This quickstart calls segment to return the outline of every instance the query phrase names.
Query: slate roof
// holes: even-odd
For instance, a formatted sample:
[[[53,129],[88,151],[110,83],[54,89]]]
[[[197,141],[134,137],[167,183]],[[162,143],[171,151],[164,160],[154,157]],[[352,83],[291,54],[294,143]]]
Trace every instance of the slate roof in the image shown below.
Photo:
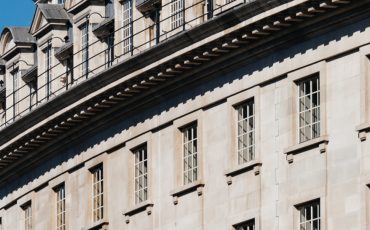
[[[35,42],[35,38],[29,33],[29,28],[27,27],[6,27],[3,31],[4,34],[6,30],[9,30],[15,43],[19,42],[22,43],[33,43]]]
[[[46,20],[69,20],[69,16],[65,9],[64,9],[63,5],[59,4],[37,4],[38,7],[42,13]]]

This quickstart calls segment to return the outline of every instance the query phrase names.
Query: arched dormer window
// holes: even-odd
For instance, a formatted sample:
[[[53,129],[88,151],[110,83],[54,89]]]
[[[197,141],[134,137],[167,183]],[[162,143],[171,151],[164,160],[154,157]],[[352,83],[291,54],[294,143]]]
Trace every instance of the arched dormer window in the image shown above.
[[[15,44],[13,40],[12,36],[10,32],[7,32],[3,37],[1,40],[1,55],[2,55],[12,48],[13,46],[14,48]]]

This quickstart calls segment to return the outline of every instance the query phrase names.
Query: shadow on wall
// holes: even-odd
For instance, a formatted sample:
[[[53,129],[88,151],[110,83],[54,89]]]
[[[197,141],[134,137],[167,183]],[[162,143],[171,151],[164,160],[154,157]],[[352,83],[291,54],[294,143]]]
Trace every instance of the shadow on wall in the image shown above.
[[[321,36],[313,37],[315,38],[300,37],[299,41],[306,40],[302,42],[289,43],[287,47],[283,47],[268,56],[263,56],[254,58],[248,63],[234,71],[230,71],[225,69],[216,69],[215,73],[205,79],[200,79],[193,83],[191,87],[187,86],[185,91],[179,87],[184,85],[183,81],[172,86],[180,88],[169,95],[155,95],[155,102],[151,104],[156,106],[148,107],[140,111],[134,111],[128,116],[113,123],[109,126],[101,126],[95,131],[93,135],[85,136],[80,139],[71,136],[71,144],[63,152],[56,154],[31,171],[27,171],[0,188],[0,199],[2,199],[11,193],[25,186],[40,177],[53,170],[62,163],[67,161],[96,146],[123,132],[127,131],[130,127],[135,126],[163,113],[170,110],[177,109],[187,102],[193,100],[197,97],[213,91],[219,88],[225,87],[229,84],[252,75],[272,66],[294,58],[295,56],[303,54],[310,50],[314,50],[321,46],[325,46],[334,41],[339,41],[344,38],[353,36],[354,33],[358,33],[363,31],[370,26],[370,21],[368,18],[353,24],[341,28],[330,31]],[[195,79],[188,78],[190,83]]]

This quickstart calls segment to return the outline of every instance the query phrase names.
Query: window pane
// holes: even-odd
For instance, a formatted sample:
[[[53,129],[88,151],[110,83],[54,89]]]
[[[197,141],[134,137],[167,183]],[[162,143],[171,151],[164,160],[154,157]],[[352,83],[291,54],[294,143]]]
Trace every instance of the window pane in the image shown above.
[[[103,219],[104,202],[103,197],[103,168],[101,164],[100,166],[99,166],[92,170],[92,174],[93,194],[93,221],[95,222],[100,220]]]
[[[238,152],[238,163],[241,164],[249,161],[254,159],[255,154],[254,153],[255,148],[254,147],[255,142],[254,138],[254,101],[255,100],[251,99],[240,105],[236,109],[238,116],[237,126],[238,128],[237,136]]]
[[[145,145],[141,147],[134,151],[136,161],[135,162],[135,203],[137,204],[146,200],[147,199],[148,187],[148,165],[147,160],[148,162],[147,146]]]
[[[304,205],[298,208],[300,213],[300,229],[309,230],[319,230],[320,228],[320,205],[319,201],[315,201]]]
[[[197,166],[198,165],[197,142],[197,127],[196,125],[192,125],[182,130],[184,143],[183,144],[183,161],[184,169],[183,167],[184,173],[184,184],[190,183],[195,181],[196,179],[197,181],[197,175],[198,171],[194,170]]]
[[[298,100],[299,106],[299,113],[298,117],[299,131],[299,141],[303,142],[320,136],[320,100],[319,77],[315,76],[307,79],[298,84],[299,96]]]

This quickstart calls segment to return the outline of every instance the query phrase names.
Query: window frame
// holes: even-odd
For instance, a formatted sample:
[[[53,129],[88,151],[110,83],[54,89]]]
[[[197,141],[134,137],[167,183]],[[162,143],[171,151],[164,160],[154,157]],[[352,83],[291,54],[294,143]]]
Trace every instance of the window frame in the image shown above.
[[[298,111],[297,126],[298,130],[297,131],[298,135],[297,136],[298,140],[297,141],[299,144],[321,137],[321,118],[320,113],[321,109],[320,104],[321,106],[320,93],[321,95],[320,88],[320,77],[318,73],[315,74],[311,75],[297,81],[296,80],[297,90],[297,107]],[[301,110],[301,104],[302,98],[308,97],[306,96],[311,96],[310,105],[308,109]],[[301,130],[307,128],[305,127],[309,127],[310,137],[304,140],[301,139]],[[310,115],[310,122],[308,125],[306,119],[304,120],[305,125],[301,125],[301,121],[302,113],[304,117],[308,111]],[[304,88],[307,82],[309,82],[309,86],[310,88],[308,94],[301,95],[302,90],[301,89],[302,85]],[[315,109],[319,111],[318,121],[314,122],[313,117],[314,111]],[[317,137],[313,132],[313,128],[315,124],[319,124]],[[318,105],[312,106],[314,99],[315,94],[319,97],[315,99],[318,100]],[[317,89],[315,92],[313,89],[313,82],[316,81],[317,85]],[[307,136],[306,132],[303,136]]]
[[[52,71],[53,66],[52,65],[52,44],[50,43],[51,44],[47,44],[45,48],[43,50],[44,59],[45,75],[45,85],[44,83],[45,89],[45,97],[48,99],[52,94]]]
[[[136,214],[145,211],[149,215],[151,215],[154,204],[151,199],[153,190],[152,185],[155,181],[153,174],[152,168],[152,164],[153,154],[155,154],[154,148],[155,148],[152,144],[152,132],[147,132],[130,140],[125,143],[125,148],[128,154],[128,159],[129,163],[127,168],[128,182],[128,200],[126,209],[123,214],[125,215],[126,219],[126,223],[130,223],[130,217]],[[146,146],[147,152],[147,199],[139,203],[135,203],[135,150],[139,149],[144,146]]]
[[[236,224],[233,225],[233,230],[254,230],[258,229],[256,227],[256,223],[255,218],[251,218],[253,219],[250,219],[246,221]],[[249,228],[251,226],[247,226],[248,228],[244,229],[245,226],[243,225],[248,225],[251,224],[254,226],[251,228]]]
[[[301,219],[302,217],[301,212],[305,207],[309,206],[310,208],[311,209],[313,205],[319,205],[319,218],[313,218],[307,221],[307,220],[302,223],[304,224],[310,222],[312,228],[312,223],[316,220],[320,221],[319,222],[319,230],[323,230],[322,211],[321,201],[318,197],[318,199],[314,199],[306,202],[295,205],[295,207],[297,215],[296,214],[295,219],[296,225],[295,223],[294,229],[301,229],[302,220]]]
[[[15,120],[20,114],[20,91],[22,88],[21,76],[19,67],[18,67],[11,71],[11,75],[13,87],[13,120]],[[6,108],[5,110],[7,110]]]
[[[96,223],[101,221],[104,220],[105,216],[105,211],[106,207],[105,206],[106,202],[104,198],[105,198],[104,178],[104,171],[105,171],[102,163],[99,164],[89,169],[91,176],[91,218],[93,223]],[[96,198],[100,198],[101,202],[96,208],[95,206],[95,201]],[[95,185],[101,186],[100,187],[100,191],[97,195],[95,192]],[[95,180],[95,173],[99,172],[100,170],[100,175],[101,179]],[[94,214],[98,211],[97,215]]]
[[[235,112],[237,113],[237,119],[233,122],[236,122],[237,130],[236,137],[237,135],[237,153],[238,165],[246,164],[247,163],[255,160],[256,158],[256,151],[255,147],[256,147],[255,143],[256,135],[255,137],[256,131],[256,125],[255,102],[254,97],[252,97],[236,105],[234,105]],[[244,133],[243,131],[241,136],[247,135],[248,136],[252,133],[252,144],[250,144],[249,139],[249,137],[247,140],[247,145],[244,149],[244,147],[241,150],[239,144],[240,142],[240,122],[244,123],[246,119],[247,120],[249,124],[249,120],[253,120],[253,127],[251,132],[249,129],[245,132]],[[240,120],[240,109],[243,109],[242,113],[244,114],[244,106],[247,106],[248,111],[250,107],[250,103],[252,106],[253,114],[248,113],[247,117],[243,116]],[[245,148],[249,149],[252,148],[253,155],[250,159],[244,160],[244,150]],[[244,139],[242,136],[242,145],[244,146]],[[242,155],[242,160],[241,157],[240,151],[242,150],[243,154]],[[249,154],[249,150],[248,153],[246,154]]]
[[[189,184],[193,183],[199,180],[199,148],[198,143],[199,145],[199,138],[198,140],[199,135],[198,126],[197,120],[193,122],[188,124],[180,128],[180,129],[182,136],[182,185],[185,186]],[[196,144],[196,152],[192,151],[191,153],[186,156],[185,157],[186,151],[186,147],[184,146],[195,142]],[[192,129],[191,133],[192,139],[187,139],[189,140],[185,141],[186,135],[190,129],[191,131]],[[188,158],[190,157],[192,164],[191,163],[191,168],[185,169],[185,166],[186,162],[189,166],[189,159],[187,162],[186,158],[190,159]],[[186,182],[186,174],[189,174],[189,171],[192,171],[190,175],[192,176],[191,180],[190,181],[188,176]],[[193,160],[195,154],[196,160],[196,166],[194,166],[194,158]],[[194,170],[196,170],[196,174],[194,176]],[[195,127],[195,131],[194,133],[194,129]],[[193,178],[196,177],[195,179]]]
[[[25,230],[32,230],[33,228],[33,216],[32,203],[33,202],[29,201],[27,202],[21,206],[21,207],[23,211],[23,225]]]
[[[89,40],[90,24],[89,20],[84,21],[86,22],[80,23],[82,24],[78,26],[81,36],[81,50],[80,48],[81,54],[81,78],[84,77],[87,79],[89,76]]]
[[[148,147],[147,143],[144,143],[132,150],[130,151],[133,153],[134,157],[134,204],[137,205],[144,202],[148,200],[149,190],[149,156]],[[146,170],[147,171],[142,174],[138,175],[137,174],[138,171],[137,166],[143,163],[145,168],[145,162],[146,164]],[[140,182],[140,178],[143,178],[145,181],[145,175],[146,177],[146,187],[143,187],[143,189],[137,189],[138,185],[137,183]],[[146,153],[143,155],[147,157],[141,161],[137,162],[138,157],[136,156],[139,154],[144,154],[141,152],[142,150]],[[140,196],[140,191],[144,191],[144,195],[143,200],[137,200],[138,195],[138,192]]]
[[[326,104],[326,95],[327,91],[326,86],[326,81],[327,76],[326,71],[326,61],[323,61],[310,65],[287,74],[287,78],[288,84],[287,84],[290,95],[291,110],[290,111],[291,119],[289,133],[290,131],[290,137],[287,148],[283,152],[290,155],[293,150],[296,154],[301,151],[309,145],[314,146],[318,145],[324,142],[324,146],[320,149],[321,154],[326,151],[326,145],[328,141],[327,127]],[[299,143],[298,121],[299,116],[298,87],[298,83],[303,80],[314,75],[318,75],[320,80],[320,134],[318,137],[305,142]]]
[[[170,0],[170,27],[171,31],[175,30],[185,25],[185,19],[186,11],[185,13],[186,8],[185,3],[187,3],[183,0]]]
[[[260,90],[261,88],[258,84],[257,86],[247,89],[227,98],[227,102],[226,103],[229,110],[228,116],[231,127],[228,131],[229,141],[230,142],[229,146],[229,154],[227,159],[228,165],[225,174],[227,178],[227,182],[229,185],[232,184],[232,177],[244,172],[253,171],[255,175],[259,175],[262,163],[260,158],[261,140],[260,136],[261,130],[260,113],[261,115],[260,96]],[[248,101],[249,100],[254,100],[254,159],[243,163],[239,165],[238,158],[238,114],[236,108],[240,105]]]
[[[110,173],[109,168],[109,154],[106,152],[104,152],[99,155],[85,162],[86,177],[90,182],[85,184],[87,193],[85,202],[87,205],[86,211],[86,215],[90,222],[88,225],[87,229],[92,229],[103,228],[109,225],[108,217],[109,213],[109,206],[108,199],[110,178],[109,177]],[[100,166],[103,167],[103,199],[102,199],[104,207],[103,208],[103,218],[98,221],[94,221],[93,214],[93,176],[92,171]],[[70,227],[70,225],[68,222],[68,227]],[[73,218],[72,216],[69,217]],[[68,217],[67,220],[68,221]]]
[[[133,24],[132,26],[133,20],[133,1],[131,0],[122,0],[122,15],[121,13],[122,19],[122,55],[127,55],[132,53],[133,52],[132,47],[133,49]]]
[[[183,196],[189,193],[196,191],[199,197],[203,194],[204,183],[203,180],[204,174],[203,170],[204,160],[204,146],[202,142],[204,140],[203,135],[203,110],[199,109],[192,112],[188,114],[173,121],[174,143],[175,149],[174,154],[175,165],[174,169],[175,171],[174,176],[175,174],[174,188],[170,192],[171,197],[172,195],[174,205],[178,205],[178,197]],[[183,180],[183,136],[181,130],[185,127],[195,122],[197,123],[197,132],[198,166],[198,173],[197,180],[190,184],[184,185]]]
[[[66,204],[66,190],[65,183],[62,183],[57,186],[53,188],[55,200],[55,217],[56,223],[55,225],[57,230],[66,230],[67,226],[66,215],[67,217]],[[62,191],[62,193],[63,197],[60,196],[60,191]],[[61,210],[59,207],[60,207],[60,202],[62,202],[61,206]],[[61,221],[58,220],[60,220],[60,215],[61,217]],[[59,226],[60,221],[61,223]]]

